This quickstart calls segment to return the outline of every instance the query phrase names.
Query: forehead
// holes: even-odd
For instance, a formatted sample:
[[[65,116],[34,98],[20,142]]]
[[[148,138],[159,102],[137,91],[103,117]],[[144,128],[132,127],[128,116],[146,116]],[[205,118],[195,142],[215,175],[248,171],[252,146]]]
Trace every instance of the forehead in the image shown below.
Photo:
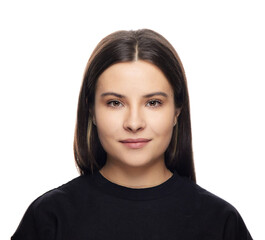
[[[105,70],[100,76],[97,83],[96,92],[107,91],[117,91],[129,93],[135,93],[136,91],[140,93],[155,91],[165,91],[169,94],[173,92],[172,88],[168,80],[160,69],[155,65],[145,61],[139,60],[132,62],[116,63]]]

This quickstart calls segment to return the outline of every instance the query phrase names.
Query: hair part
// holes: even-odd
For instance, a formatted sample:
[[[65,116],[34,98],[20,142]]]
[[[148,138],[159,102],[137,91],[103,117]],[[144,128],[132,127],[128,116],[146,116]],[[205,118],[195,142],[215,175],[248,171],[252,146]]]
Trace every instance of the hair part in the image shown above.
[[[171,44],[161,35],[149,29],[141,29],[134,31],[118,31],[111,34],[102,39],[96,47],[88,61],[85,70],[83,80],[80,91],[77,112],[77,118],[75,130],[74,145],[74,154],[77,167],[81,175],[86,174],[92,174],[96,171],[101,169],[105,164],[107,155],[102,146],[99,140],[96,127],[93,123],[93,117],[95,96],[95,92],[98,78],[107,68],[116,63],[143,60],[156,65],[165,75],[173,89],[174,95],[174,101],[176,109],[181,109],[177,122],[173,129],[172,137],[169,145],[165,153],[165,163],[167,168],[172,172],[176,171],[181,175],[187,177],[196,182],[196,178],[193,158],[189,98],[185,73],[180,59],[177,53]]]
[[[138,43],[136,43],[135,48],[135,54],[134,61],[138,61]]]

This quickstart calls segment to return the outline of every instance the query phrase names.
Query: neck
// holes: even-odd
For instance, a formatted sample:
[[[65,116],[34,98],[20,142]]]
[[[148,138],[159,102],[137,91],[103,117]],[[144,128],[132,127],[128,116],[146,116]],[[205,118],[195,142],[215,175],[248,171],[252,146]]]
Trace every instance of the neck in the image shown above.
[[[168,170],[163,161],[163,164],[158,164],[154,166],[150,167],[141,167],[135,168],[114,166],[110,164],[106,164],[100,171],[103,176],[110,181],[119,185],[124,186],[130,188],[147,188],[156,186],[161,184],[169,179],[173,174],[170,170]]]

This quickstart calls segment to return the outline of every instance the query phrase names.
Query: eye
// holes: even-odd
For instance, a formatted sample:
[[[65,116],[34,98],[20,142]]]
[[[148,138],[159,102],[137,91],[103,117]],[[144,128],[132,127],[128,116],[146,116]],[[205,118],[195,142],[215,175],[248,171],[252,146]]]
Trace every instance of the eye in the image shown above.
[[[151,107],[158,107],[162,105],[162,102],[159,100],[151,100],[146,104],[149,105]]]
[[[122,103],[116,100],[112,100],[112,101],[107,102],[107,105],[110,107],[114,107],[115,108],[123,106],[122,105]]]

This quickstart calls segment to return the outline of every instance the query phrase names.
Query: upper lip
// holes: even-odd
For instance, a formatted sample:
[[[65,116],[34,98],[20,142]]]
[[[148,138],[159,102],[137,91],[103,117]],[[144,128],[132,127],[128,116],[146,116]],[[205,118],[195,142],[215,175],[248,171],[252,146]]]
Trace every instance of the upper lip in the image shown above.
[[[119,142],[126,143],[132,143],[143,142],[147,142],[151,140],[152,139],[138,138],[136,139],[128,139],[122,140]]]

